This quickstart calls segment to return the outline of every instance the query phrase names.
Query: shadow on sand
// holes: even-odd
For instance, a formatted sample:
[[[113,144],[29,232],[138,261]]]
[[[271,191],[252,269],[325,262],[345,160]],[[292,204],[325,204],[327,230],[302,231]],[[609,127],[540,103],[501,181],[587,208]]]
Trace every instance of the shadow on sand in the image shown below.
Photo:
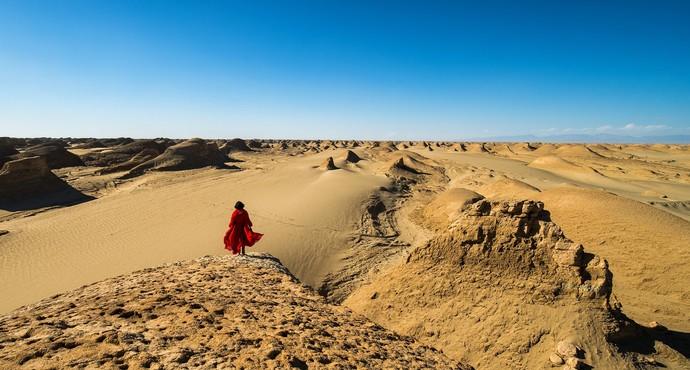
[[[655,342],[660,342],[677,352],[685,358],[690,358],[690,333],[681,332],[668,329],[664,327],[652,328],[640,325],[622,314],[630,325],[626,330],[627,335],[619,340],[614,340],[621,351],[631,353],[637,353],[643,355],[653,355],[657,353],[655,346]],[[666,368],[666,364],[661,363],[657,361],[655,367]]]
[[[94,197],[86,195],[79,191],[71,187],[67,187],[56,192],[44,195],[32,196],[22,199],[0,199],[0,210],[4,210],[13,212],[34,210],[42,208],[61,206],[69,206],[81,203],[95,199]]]

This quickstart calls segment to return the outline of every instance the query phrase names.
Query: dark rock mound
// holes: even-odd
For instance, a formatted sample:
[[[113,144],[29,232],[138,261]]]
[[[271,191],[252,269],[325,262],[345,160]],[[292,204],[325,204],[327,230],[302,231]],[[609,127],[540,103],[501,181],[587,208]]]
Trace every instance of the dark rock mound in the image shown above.
[[[134,142],[134,140],[130,138],[124,138],[119,138],[94,139],[92,138],[86,139],[81,143],[73,147],[76,149],[83,149],[102,148],[106,148],[124,145]]]
[[[76,155],[66,150],[65,148],[67,144],[61,141],[54,141],[32,146],[27,148],[19,154],[14,156],[15,159],[25,158],[38,156],[46,159],[48,167],[51,169],[56,169],[65,167],[84,166],[83,161]]]
[[[160,155],[133,168],[125,177],[131,177],[138,176],[149,170],[160,171],[171,171],[192,169],[213,166],[219,168],[229,168],[224,164],[230,160],[227,155],[223,154],[215,143],[209,143],[202,139],[194,138],[172,146],[168,148]]]
[[[10,156],[18,153],[19,152],[15,149],[15,145],[8,139],[10,138],[0,138],[0,158]]]
[[[246,145],[253,149],[259,149],[263,147],[262,142],[258,140],[250,140]]]
[[[66,183],[51,172],[44,157],[28,157],[6,162],[0,171],[0,207],[4,209],[15,210],[38,208],[53,205],[72,203],[90,199]]]
[[[248,152],[253,151],[247,144],[244,140],[239,138],[236,138],[229,141],[222,145],[219,149],[222,153],[228,154],[232,152]]]
[[[345,159],[345,161],[351,163],[357,163],[362,160],[361,159],[356,153],[350,150],[348,150]]]
[[[321,169],[328,170],[335,170],[339,169],[335,164],[333,159],[332,157],[328,157],[320,167]]]
[[[156,156],[161,154],[166,149],[165,145],[153,140],[139,140],[116,147],[111,150],[100,152],[91,153],[81,156],[85,164],[90,166],[105,167],[115,167],[126,162],[133,160],[136,155],[142,154],[142,156],[149,155],[156,152]],[[117,171],[108,171],[112,173]],[[137,164],[143,163],[142,161]]]
[[[130,159],[124,162],[112,165],[109,166],[100,170],[98,174],[106,174],[130,170],[146,162],[155,158],[161,154],[158,150],[153,149],[149,148],[145,148]]]
[[[6,162],[12,159],[12,155],[13,156],[19,153],[15,148],[15,145],[7,138],[0,138],[0,167]]]

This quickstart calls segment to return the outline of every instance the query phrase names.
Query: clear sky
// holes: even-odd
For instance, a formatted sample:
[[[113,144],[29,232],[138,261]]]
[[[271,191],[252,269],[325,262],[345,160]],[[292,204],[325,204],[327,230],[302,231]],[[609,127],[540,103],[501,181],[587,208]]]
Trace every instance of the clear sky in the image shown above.
[[[0,0],[0,136],[262,137],[291,138],[448,139],[524,134],[599,133],[642,135],[690,134],[690,1],[341,1],[249,1]]]

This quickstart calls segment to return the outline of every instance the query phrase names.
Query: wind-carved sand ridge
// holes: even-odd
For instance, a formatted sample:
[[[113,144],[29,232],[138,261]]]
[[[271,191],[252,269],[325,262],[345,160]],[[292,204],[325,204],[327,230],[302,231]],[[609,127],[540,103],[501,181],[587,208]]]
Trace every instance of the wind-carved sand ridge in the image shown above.
[[[4,313],[51,295],[133,271],[211,254],[225,254],[221,243],[232,203],[239,198],[247,203],[256,229],[267,235],[252,251],[276,255],[299,280],[319,291],[327,301],[353,308],[380,325],[443,351],[450,359],[483,368],[688,368],[690,320],[689,248],[690,148],[679,145],[642,145],[511,143],[387,142],[331,140],[245,140],[18,139],[0,139],[0,162],[8,162],[35,154],[48,167],[39,172],[87,197],[76,203],[52,203],[0,209],[0,286]],[[68,349],[76,361],[84,345],[50,345],[36,332],[22,339],[0,325],[0,356],[10,353],[9,364],[28,367],[53,356],[67,356]],[[238,361],[249,368],[290,363],[291,347],[284,342],[286,357],[245,364],[234,349],[220,353],[219,347],[197,350],[171,344],[168,348],[193,363]],[[141,365],[139,353],[148,353],[162,364],[172,359],[161,347],[120,342],[125,351],[103,363],[134,367]],[[29,317],[32,308],[22,308],[27,321],[12,321],[12,312],[0,319],[20,326],[35,323],[37,330],[71,330]],[[206,263],[250,272],[261,265],[208,257]],[[96,284],[106,291],[123,292],[113,287],[137,280],[137,273]],[[195,324],[181,300],[173,300],[166,312],[186,317],[192,328]],[[258,277],[254,289],[273,291],[269,282]],[[317,316],[344,308],[324,303]],[[314,369],[323,365],[317,356],[304,360]],[[54,192],[38,190],[45,199],[59,200]],[[200,261],[177,265],[178,271],[206,274],[183,267]],[[144,304],[146,294],[131,298],[132,305]],[[57,307],[56,298],[44,300],[41,307]],[[237,341],[242,348],[256,348],[257,342]],[[82,162],[62,167],[74,154]],[[77,306],[63,321],[79,316]],[[216,330],[205,326],[204,335],[217,335]],[[14,171],[10,183],[22,181]],[[147,317],[132,317],[144,326]],[[115,337],[126,337],[123,325]],[[180,285],[179,297],[190,293]],[[224,314],[224,321],[242,317]],[[194,297],[213,300],[212,294]],[[77,297],[83,289],[66,294]],[[348,364],[343,358],[331,364]]]

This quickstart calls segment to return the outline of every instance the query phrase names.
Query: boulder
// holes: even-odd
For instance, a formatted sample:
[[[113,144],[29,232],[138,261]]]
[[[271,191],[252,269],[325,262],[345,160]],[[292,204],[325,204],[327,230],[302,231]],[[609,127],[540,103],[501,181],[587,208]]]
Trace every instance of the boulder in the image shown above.
[[[578,355],[578,351],[577,347],[573,344],[567,341],[559,341],[556,346],[556,353],[560,355],[560,356],[564,358],[575,357]]]
[[[564,364],[564,360],[557,354],[556,353],[552,353],[549,357],[549,361],[552,366],[559,366]]]
[[[569,367],[571,369],[580,369],[583,367],[584,363],[579,359],[574,357],[570,357],[565,360],[565,367]]]

